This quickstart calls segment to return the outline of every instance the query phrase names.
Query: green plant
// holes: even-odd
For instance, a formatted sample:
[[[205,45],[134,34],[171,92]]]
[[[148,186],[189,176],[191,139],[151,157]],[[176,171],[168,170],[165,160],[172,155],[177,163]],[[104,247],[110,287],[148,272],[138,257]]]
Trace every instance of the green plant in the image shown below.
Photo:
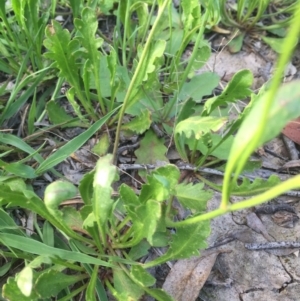
[[[196,107],[196,101],[192,101],[194,95],[190,95],[191,99],[183,108],[178,118],[178,122],[174,130],[174,139],[176,147],[180,155],[185,161],[189,161],[197,166],[203,166],[208,156],[212,155],[218,159],[223,160],[228,158],[230,148],[233,141],[233,132],[238,129],[242,119],[242,115],[236,121],[229,123],[226,115],[223,117],[215,116],[215,111],[221,106],[227,106],[250,95],[251,92],[250,87],[252,83],[253,77],[249,70],[241,70],[243,71],[237,72],[220,95],[207,99],[200,114],[186,118],[181,117],[192,115]],[[227,134],[223,135],[216,134],[222,127]],[[193,79],[187,85],[193,83]]]
[[[287,26],[291,23],[292,18],[291,14],[294,10],[297,5],[297,1],[281,1],[280,3],[277,1],[253,1],[241,0],[234,4],[227,4],[225,0],[222,0],[220,5],[223,19],[222,20],[223,23],[229,26],[234,26],[241,29],[248,30],[256,26],[259,28],[267,30],[268,29],[273,29],[282,27]],[[282,20],[280,20],[280,16],[288,13],[289,17]],[[263,23],[269,23],[268,18],[272,17],[272,25]],[[271,11],[274,10],[276,11],[269,13],[266,11]],[[277,20],[276,17],[279,17]]]
[[[128,185],[122,184],[119,190],[120,197],[113,201],[111,184],[117,179],[117,169],[112,163],[112,155],[107,155],[99,160],[95,170],[85,176],[79,186],[84,205],[78,213],[73,207],[65,206],[61,211],[59,207],[62,202],[76,195],[76,188],[70,183],[58,181],[49,185],[45,192],[44,203],[31,191],[24,187],[24,182],[19,182],[19,188],[13,180],[1,182],[1,205],[19,206],[36,213],[47,221],[37,237],[29,238],[17,227],[12,219],[5,212],[1,210],[1,243],[10,248],[2,253],[7,259],[15,256],[28,259],[28,264],[15,279],[11,278],[3,289],[3,295],[13,301],[20,292],[32,299],[46,298],[61,291],[74,283],[80,283],[77,293],[87,288],[84,282],[89,273],[92,278],[100,272],[100,267],[111,267],[114,275],[101,278],[117,299],[131,298],[138,299],[145,292],[159,300],[172,300],[161,290],[150,288],[156,281],[145,269],[172,260],[199,254],[198,250],[206,246],[205,239],[209,233],[209,222],[198,223],[178,230],[175,235],[171,236],[167,220],[171,220],[175,213],[171,207],[173,198],[177,197],[184,207],[191,209],[195,215],[205,211],[207,200],[211,197],[211,193],[203,191],[203,184],[178,184],[180,173],[177,167],[169,165],[159,168],[147,176],[147,182],[143,185],[139,197]],[[170,248],[163,256],[141,265],[135,261],[145,255],[151,246],[165,246]],[[99,280],[98,280],[91,283],[86,291],[86,298],[96,290],[99,298],[107,298]],[[54,231],[53,226],[69,239],[58,246],[59,233]],[[57,282],[62,284],[54,290],[45,289],[45,284]],[[72,276],[62,273],[67,269],[72,272]],[[77,231],[87,234],[89,238],[79,235]],[[20,281],[23,276],[27,281]],[[47,268],[41,268],[46,264]],[[63,259],[68,261],[64,264]]]
[[[41,120],[47,113],[54,126],[70,127],[74,126],[89,127],[88,119],[92,118],[96,124],[68,143],[44,161],[39,157],[37,161],[41,165],[35,170],[31,170],[31,178],[38,176],[62,161],[82,145],[106,122],[109,127],[114,127],[116,120],[118,120],[113,152],[115,159],[121,132],[141,134],[148,130],[152,122],[162,123],[165,131],[171,134],[175,118],[198,84],[207,78],[214,79],[207,84],[205,93],[209,95],[218,83],[218,77],[212,73],[207,73],[203,76],[198,76],[193,72],[203,65],[210,55],[209,45],[203,40],[204,26],[209,10],[201,17],[199,1],[190,2],[182,0],[182,14],[175,10],[171,1],[150,2],[129,1],[120,3],[116,12],[117,18],[116,36],[111,45],[104,44],[104,39],[97,37],[97,1],[88,2],[86,8],[79,1],[70,3],[74,15],[80,17],[74,19],[74,30],[70,32],[55,21],[46,27],[44,45],[47,50],[44,55],[46,68],[31,76],[36,80],[24,94],[16,101],[16,94],[30,82],[25,79],[10,97],[0,119],[2,123],[8,120],[27,102],[29,97],[34,93],[34,99],[31,105],[28,118],[28,132],[36,137],[44,134],[44,130],[52,130],[51,126],[37,132],[34,123],[35,119]],[[44,79],[46,72],[51,72],[53,77],[59,70],[57,84],[43,92],[42,101],[36,102],[39,93],[35,87]],[[31,169],[26,164],[32,157],[36,160],[39,154],[32,156],[34,152],[30,146],[20,142],[10,141],[13,137],[4,134],[6,145],[13,145],[30,155],[22,160],[24,169]],[[58,103],[62,97],[58,94],[64,80],[71,86],[65,94],[72,107],[76,120],[67,114]],[[191,57],[181,62],[182,55],[187,45],[194,40],[195,44]],[[122,124],[125,112],[134,118],[128,124]],[[127,24],[133,14],[137,14],[138,18],[136,23]],[[123,24],[125,29],[124,38],[120,40]],[[157,6],[158,14],[153,22],[154,10]],[[193,85],[186,83],[187,78],[193,78]],[[8,155],[15,151],[8,146]],[[100,8],[108,10],[110,6],[104,7],[100,4]],[[120,48],[122,61],[117,54]],[[146,40],[146,34],[151,25],[151,29]],[[93,108],[99,104],[99,111]],[[46,102],[50,94],[51,100]],[[82,114],[82,106],[86,112]],[[198,96],[197,102],[202,99]]]
[[[239,0],[234,3],[230,3],[226,0],[222,0],[220,3],[220,8],[221,22],[225,25],[236,29],[233,34],[233,39],[230,43],[229,46],[232,52],[238,52],[241,48],[245,34],[252,34],[257,36],[261,39],[277,52],[281,53],[283,51],[282,47],[283,37],[285,36],[287,28],[291,22],[292,18],[292,13],[297,5],[297,1],[280,1],[282,2],[268,0],[266,1],[255,1]],[[273,35],[278,37],[270,37],[266,36],[265,31],[267,31]]]
[[[219,209],[178,223],[183,226],[194,223],[213,218],[224,213],[254,206],[271,199],[280,194],[288,190],[298,188],[300,184],[300,177],[297,176],[285,182],[278,184],[279,180],[270,179],[266,186],[266,191],[254,197],[236,204],[230,204],[229,200],[232,191],[236,188],[238,176],[241,174],[250,155],[255,149],[279,134],[282,129],[287,122],[299,116],[299,89],[296,88],[300,82],[296,81],[286,84],[279,88],[282,74],[286,65],[290,59],[297,41],[300,30],[296,20],[300,15],[300,3],[298,3],[297,8],[294,13],[293,21],[288,35],[285,40],[286,50],[279,58],[275,74],[268,88],[262,89],[258,95],[252,95],[252,100],[237,121],[240,127],[232,145],[225,171],[225,175],[222,190],[222,201]],[[208,133],[205,123],[198,133]],[[195,137],[201,140],[201,134]],[[210,126],[216,126],[212,122]],[[216,121],[220,124],[220,119]],[[261,182],[258,186],[263,185]],[[217,187],[213,184],[212,187]]]
[[[0,27],[0,51],[4,58],[1,62],[0,69],[4,73],[17,75],[20,71],[20,69],[27,74],[43,69],[42,52],[42,44],[44,35],[44,31],[50,14],[46,11],[40,15],[39,12],[40,7],[38,0],[28,1],[20,1],[14,0],[9,3],[1,2],[0,9],[0,16],[2,20]],[[24,59],[30,63],[30,68],[27,69],[26,65],[21,66]],[[26,21],[30,19],[30,23]]]
[[[29,1],[19,1],[15,0],[8,2],[2,1],[0,5],[0,16],[1,20],[0,29],[0,52],[1,56],[0,67],[1,72],[7,77],[7,81],[3,84],[0,94],[2,99],[3,106],[0,107],[1,112],[0,121],[0,126],[5,121],[15,115],[18,111],[37,91],[37,85],[41,89],[45,80],[50,78],[45,75],[49,68],[45,68],[42,56],[42,52],[44,33],[49,17],[49,13],[45,11],[40,12],[39,0]],[[14,82],[8,90],[8,83],[13,80]]]
[[[146,269],[167,261],[198,255],[200,250],[206,247],[205,241],[210,231],[209,220],[224,213],[249,207],[262,203],[287,190],[300,187],[299,176],[282,183],[272,177],[266,181],[258,179],[252,183],[245,181],[239,186],[236,179],[243,170],[250,155],[255,149],[279,133],[284,124],[300,114],[299,99],[299,81],[279,87],[281,76],[290,57],[299,33],[298,19],[300,15],[299,2],[285,43],[287,49],[280,57],[273,81],[256,95],[251,92],[252,74],[244,69],[235,75],[221,94],[201,103],[203,96],[209,95],[218,84],[218,78],[214,73],[195,74],[196,70],[209,58],[210,50],[203,37],[204,27],[215,18],[209,4],[202,13],[198,1],[181,1],[181,11],[175,10],[170,1],[119,1],[116,12],[117,22],[113,40],[107,49],[103,38],[97,37],[97,7],[109,14],[115,1],[107,3],[100,1],[69,1],[74,15],[74,30],[70,33],[55,21],[46,28],[44,64],[49,66],[25,77],[13,94],[1,117],[2,122],[7,121],[26,101],[27,96],[33,95],[27,129],[37,137],[43,132],[35,132],[34,121],[37,112],[46,114],[56,123],[46,130],[59,126],[75,126],[88,127],[84,132],[60,147],[46,159],[41,155],[44,145],[34,148],[28,140],[10,134],[0,133],[3,150],[2,158],[17,153],[26,154],[21,160],[11,163],[1,160],[0,197],[0,231],[1,253],[6,262],[0,269],[1,274],[5,274],[20,258],[24,264],[21,271],[8,279],[2,290],[3,296],[10,300],[34,300],[55,298],[59,300],[68,300],[84,292],[86,300],[107,300],[107,288],[117,300],[138,300],[145,292],[157,300],[172,300],[164,291],[154,288],[155,280]],[[49,171],[59,178],[62,177],[53,168],[79,148],[106,124],[111,129],[116,126],[116,138],[114,142],[114,153],[102,156],[94,169],[83,177],[78,187],[81,204],[78,209],[63,202],[78,196],[76,187],[62,179],[47,186],[43,200],[34,193],[30,181]],[[161,124],[166,133],[173,135],[180,156],[197,167],[227,161],[223,186],[219,187],[200,177],[203,182],[194,185],[180,182],[180,171],[175,165],[169,164],[163,138],[158,138],[149,128],[153,121]],[[144,134],[136,153],[136,163],[145,164],[149,163],[162,165],[151,172],[147,170],[140,175],[144,182],[139,193],[126,184],[118,185],[119,175],[114,164],[121,131],[127,134]],[[34,216],[31,237],[17,224],[10,211],[17,207]],[[57,102],[58,92],[65,79],[71,86],[66,95],[77,116],[75,120],[64,112]],[[54,77],[59,69],[58,82],[49,94],[43,93],[41,104],[37,100],[37,86],[44,81],[45,72],[51,70]],[[237,120],[228,123],[228,105],[251,95],[251,102]],[[222,191],[222,202],[219,209],[206,213],[206,204],[212,193],[204,188],[204,183]],[[166,247],[166,254],[143,264],[138,260],[148,254],[150,247]],[[189,213],[186,219],[178,221],[173,206],[175,198]],[[235,192],[251,198],[239,203],[230,204],[229,199]],[[194,48],[189,59],[181,61],[185,47],[194,41]],[[15,99],[18,91],[28,86],[21,101]],[[125,113],[133,119],[123,124]],[[56,5],[53,1],[50,11],[54,15]],[[99,104],[99,111],[93,109]],[[93,124],[87,123],[91,117]],[[199,85],[203,87],[199,94]]]
[[[40,154],[43,150],[43,144],[36,150],[30,144],[30,140],[24,140],[11,134],[1,133],[1,141],[6,150],[3,157],[19,152],[28,154],[21,160],[13,163],[1,162],[2,173],[1,186],[6,196],[0,203],[6,210],[17,205],[45,219],[42,228],[35,219],[34,226],[36,234],[29,238],[6,212],[2,210],[1,244],[6,246],[2,254],[10,260],[5,267],[12,267],[14,257],[25,259],[25,268],[15,277],[9,279],[3,290],[4,297],[11,299],[21,296],[25,300],[51,297],[70,298],[86,289],[86,299],[93,300],[95,290],[99,298],[105,300],[106,296],[103,284],[107,286],[119,300],[123,298],[124,290],[123,281],[131,286],[128,295],[137,299],[144,291],[160,300],[169,300],[163,291],[149,288],[155,281],[144,269],[150,266],[172,259],[199,253],[197,249],[205,247],[204,239],[208,234],[210,224],[206,222],[177,233],[172,243],[169,237],[170,233],[165,222],[166,214],[172,219],[173,213],[171,209],[172,199],[176,196],[195,212],[203,211],[210,193],[202,193],[202,184],[195,186],[181,184],[175,189],[179,176],[179,170],[173,166],[162,167],[149,176],[142,196],[131,199],[134,194],[130,188],[124,185],[120,188],[120,199],[111,201],[111,185],[116,175],[115,167],[111,165],[112,157],[108,156],[99,161],[95,172],[86,175],[80,185],[80,192],[85,205],[78,213],[73,207],[66,207],[61,212],[58,208],[60,202],[75,195],[74,187],[67,183],[55,182],[47,187],[44,202],[32,192],[32,187],[18,178],[35,179],[47,171],[61,177],[53,168],[79,148],[108,121],[112,127],[118,118],[115,146],[116,153],[120,130],[127,130],[141,134],[148,129],[152,121],[167,123],[176,115],[177,98],[182,86],[188,93],[190,89],[183,84],[209,57],[209,46],[202,40],[207,15],[201,16],[199,2],[182,1],[182,14],[176,11],[170,1],[144,2],[135,1],[119,2],[116,32],[121,36],[123,25],[125,30],[123,39],[117,38],[104,50],[104,40],[97,37],[97,1],[90,1],[85,5],[78,1],[70,1],[75,18],[74,22],[75,28],[71,33],[55,21],[46,27],[44,45],[47,49],[42,62],[48,68],[35,71],[36,82],[25,93],[27,97],[34,95],[28,120],[28,131],[38,138],[43,131],[35,132],[34,121],[38,113],[43,116],[47,113],[54,125],[46,130],[59,126],[75,126],[87,127],[89,117],[95,121],[93,125],[45,159]],[[163,257],[143,267],[135,261],[146,252],[151,245],[162,245],[171,246],[169,252]],[[3,112],[1,121],[5,122],[29,100],[24,97],[16,102],[16,94],[31,83],[25,79],[23,85],[17,86]],[[71,86],[66,95],[73,108],[77,121],[67,115],[57,103],[63,80]],[[46,71],[54,78],[59,70],[57,85],[44,95],[44,102],[37,102],[38,91],[36,87],[44,80]],[[203,236],[192,248],[187,244],[177,250],[181,237],[187,235],[187,230]],[[190,59],[180,62],[184,49],[195,38],[195,49]],[[110,271],[99,280],[97,276],[101,271],[101,267],[112,267],[113,279]],[[122,125],[125,112],[135,117],[131,122]],[[138,24],[128,24],[134,13],[138,14]],[[59,283],[56,290],[45,288],[47,283]],[[172,102],[165,106],[163,98],[172,97]],[[201,201],[196,207],[191,201],[197,199],[197,192]],[[207,90],[208,94],[217,84],[216,79]],[[86,278],[91,278],[90,286],[85,285]],[[76,287],[70,292],[68,287],[76,283]],[[40,165],[36,168],[32,167],[34,160]],[[99,198],[105,196],[104,203],[99,203]],[[100,108],[99,113],[93,108],[98,104]],[[144,218],[151,223],[151,227],[144,223]],[[121,102],[122,110],[115,116]],[[127,229],[131,221],[134,230]],[[20,9],[16,1],[13,9]],[[165,87],[160,80],[163,73]],[[121,59],[116,55],[121,48]],[[136,213],[134,206],[141,203]],[[187,96],[183,95],[180,101],[185,101]],[[121,215],[118,220],[113,214]],[[50,94],[52,99],[46,103]],[[194,64],[195,59],[202,61]],[[155,195],[149,194],[149,188]],[[53,5],[50,9],[53,16]],[[85,235],[79,235],[78,230]]]
[[[100,114],[94,112],[92,100],[98,99],[102,115],[114,109],[119,101],[123,104],[118,116],[118,120],[114,150],[115,156],[118,145],[122,122],[125,112],[136,116],[148,110],[152,112],[151,121],[166,123],[171,118],[175,116],[178,96],[188,77],[194,77],[193,72],[202,66],[208,58],[210,53],[209,47],[203,40],[203,34],[209,10],[201,17],[200,8],[198,1],[188,2],[182,1],[182,14],[178,13],[172,6],[170,1],[157,1],[158,11],[146,40],[146,34],[151,23],[156,2],[125,1],[120,3],[117,12],[118,19],[115,36],[122,37],[121,24],[124,28],[123,39],[115,38],[107,54],[103,49],[104,39],[96,38],[97,22],[94,9],[86,7],[82,10],[81,19],[75,19],[75,34],[74,38],[56,22],[47,27],[46,34],[47,38],[44,44],[49,51],[44,55],[55,62],[51,65],[60,70],[60,74],[70,83],[71,87],[67,92],[67,96],[77,115],[84,120],[74,96],[76,95],[88,114],[96,120]],[[183,53],[187,45],[195,38],[195,46],[191,57],[185,62],[180,62]],[[137,24],[129,21],[134,13],[138,15]],[[117,59],[117,48],[121,49],[121,60]],[[162,98],[170,98],[165,106]],[[149,122],[142,125],[145,129],[150,126]],[[163,85],[161,79],[161,71],[164,75]],[[93,89],[97,90],[97,96],[92,93]],[[137,128],[134,130],[140,133],[141,129]],[[78,12],[77,7],[71,7]],[[117,118],[113,118],[111,125]],[[174,25],[177,30],[172,30]],[[135,55],[139,59],[134,59]],[[211,85],[211,90],[215,87]]]

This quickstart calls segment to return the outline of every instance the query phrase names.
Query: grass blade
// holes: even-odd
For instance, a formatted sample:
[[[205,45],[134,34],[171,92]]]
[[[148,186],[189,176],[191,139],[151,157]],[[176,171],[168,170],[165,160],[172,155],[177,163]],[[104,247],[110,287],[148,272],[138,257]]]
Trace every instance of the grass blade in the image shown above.
[[[102,126],[119,108],[118,106],[117,108],[93,124],[89,129],[72,140],[70,141],[53,154],[48,157],[39,167],[36,171],[37,174],[41,174],[61,162],[82,146],[95,132],[99,130]]]
[[[22,237],[18,235],[3,233],[1,233],[0,242],[6,246],[27,252],[32,254],[43,255],[47,255],[51,257],[55,257],[57,256],[67,261],[71,261],[83,263],[92,264],[109,267],[113,267],[113,264],[104,261],[97,258],[92,257],[88,255],[76,252],[69,251],[48,246],[40,242],[27,237]]]

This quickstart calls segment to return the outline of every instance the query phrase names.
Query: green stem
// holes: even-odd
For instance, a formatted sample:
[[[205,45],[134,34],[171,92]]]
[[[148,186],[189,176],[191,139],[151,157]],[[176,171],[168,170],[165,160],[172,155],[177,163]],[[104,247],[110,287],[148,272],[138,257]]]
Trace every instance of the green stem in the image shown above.
[[[121,30],[121,12],[122,4],[118,5],[117,16],[116,25],[113,34],[113,48],[114,48],[117,53],[118,51],[118,49],[122,49],[122,43],[120,37],[122,37]],[[121,65],[121,60],[117,54],[117,56],[118,64]]]
[[[111,285],[110,281],[109,281],[106,277],[104,281],[106,286],[114,297],[117,298],[118,294],[115,288]]]
[[[194,142],[194,144],[191,156],[191,162],[193,165],[196,159],[195,157],[196,153],[199,140],[197,139],[195,139]]]
[[[220,12],[222,19],[222,21],[225,25],[230,26],[241,29],[242,26],[237,22],[235,22],[233,18],[229,14],[226,8],[226,6],[227,0],[220,0]]]
[[[209,167],[209,166],[217,164],[221,162],[223,160],[219,159],[214,159],[216,160],[213,160],[209,162],[202,165],[202,162],[201,165],[198,166],[197,164],[197,167],[203,166],[201,167]],[[205,156],[205,160],[206,158],[208,156]],[[211,154],[211,151],[210,152]]]
[[[167,201],[167,205],[165,215],[167,217],[169,217],[171,212],[174,199],[174,196],[172,197]]]
[[[66,301],[71,300],[72,297],[74,297],[85,290],[87,288],[88,284],[88,283],[85,284],[82,286],[76,289],[72,290],[70,294],[66,294],[68,295],[60,299],[57,300],[60,301]]]
[[[250,14],[248,17],[251,22],[248,26],[250,28],[252,28],[262,17],[269,4],[270,3],[265,3],[265,1],[263,1],[259,0],[257,4],[258,4],[257,13],[256,11],[254,18],[251,21]],[[253,13],[253,9],[251,13]],[[257,5],[254,6],[256,6],[255,9],[257,6]]]
[[[148,19],[147,18],[147,23],[145,27],[148,28],[150,28],[150,24],[153,16],[156,5],[156,2],[158,1],[154,0],[152,6],[151,4],[151,8]],[[145,42],[146,38],[147,31],[146,29],[142,38],[141,43],[142,45]]]
[[[213,211],[194,217],[188,219],[180,222],[167,221],[167,227],[182,227],[188,225],[194,224],[205,220],[209,220],[226,213],[248,208],[259,205],[263,203],[280,195],[289,190],[295,189],[300,187],[300,175],[298,175],[282,183],[281,183],[265,192],[259,195],[244,201],[229,205],[225,207],[221,207]]]
[[[131,19],[130,18],[129,13],[131,4],[131,0],[127,0],[126,7],[125,19],[124,26],[123,42],[122,45],[122,60],[123,66],[127,67],[126,50],[126,40],[127,36],[129,37],[128,31],[129,29],[129,23]]]
[[[121,221],[123,222],[119,222],[121,223],[117,226],[117,231],[120,232],[123,227],[129,222],[131,221],[131,218],[128,216],[127,216]]]
[[[108,244],[106,236],[106,225],[108,224],[102,225],[100,223],[96,223],[98,224],[98,228],[101,240],[103,247],[103,249],[101,245],[101,253],[104,254],[103,252],[104,252],[103,250],[108,247]]]
[[[207,185],[215,190],[220,191],[222,191],[222,187],[217,185],[201,176],[201,175],[198,174],[194,175],[201,181]]]
[[[33,213],[33,221],[34,227],[42,242],[43,236],[43,235],[38,224],[37,219],[37,214],[35,213]]]
[[[124,99],[123,105],[120,111],[119,116],[118,123],[116,131],[116,135],[115,140],[113,152],[114,162],[116,161],[116,156],[118,148],[119,141],[121,128],[123,117],[133,91],[136,86],[136,81],[142,70],[143,64],[146,63],[146,58],[149,52],[151,42],[152,42],[156,29],[165,9],[168,4],[170,0],[164,0],[164,1],[158,12],[158,14],[156,18],[152,28],[150,32],[144,48],[137,66],[131,81],[130,82],[127,92]]]
[[[124,244],[128,243],[128,239],[133,235],[133,228],[131,228],[133,227],[129,228],[127,232],[123,235],[121,236],[119,245],[122,245],[124,242]]]

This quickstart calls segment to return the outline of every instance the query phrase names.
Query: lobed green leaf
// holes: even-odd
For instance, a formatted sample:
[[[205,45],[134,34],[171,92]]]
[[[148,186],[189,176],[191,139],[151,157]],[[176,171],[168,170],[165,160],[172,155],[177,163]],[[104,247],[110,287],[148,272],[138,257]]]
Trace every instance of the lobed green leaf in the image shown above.
[[[186,208],[192,209],[196,210],[197,213],[202,212],[206,210],[207,201],[212,197],[212,192],[207,191],[203,190],[204,185],[203,183],[199,183],[194,185],[192,183],[186,184],[181,183],[176,186],[176,193],[175,195],[180,203]]]
[[[199,255],[199,249],[205,249],[207,246],[206,239],[210,233],[210,221],[204,221],[191,225],[187,225],[177,228],[176,232],[173,236],[170,246],[167,252],[163,255],[151,262],[144,265],[148,267],[163,263],[169,260],[179,259],[186,258]]]
[[[135,133],[140,134],[144,133],[150,126],[152,122],[151,118],[151,114],[149,110],[146,109],[142,111],[140,115],[134,118],[134,119],[127,123],[121,126],[121,129],[124,130],[129,130]]]
[[[168,160],[165,155],[167,150],[167,149],[164,144],[164,140],[157,137],[152,130],[148,130],[150,131],[147,131],[143,139],[141,140],[139,149],[135,150],[135,154],[137,157],[136,163],[147,164],[155,164],[160,161],[164,162],[168,162]]]
[[[206,134],[210,134],[211,132],[215,132],[221,129],[226,122],[226,118],[209,117],[205,117],[193,116],[182,121],[177,124],[175,128],[174,135],[174,139],[177,151],[178,151],[182,159],[189,161],[188,156],[186,152],[185,145],[187,144],[186,140],[191,139],[196,144],[198,140],[204,139]]]
[[[281,180],[275,175],[273,175],[266,180],[259,178],[257,178],[251,183],[249,179],[245,177],[242,182],[241,184],[236,183],[232,184],[232,188],[231,192],[233,195],[244,196],[254,195],[259,194],[266,191],[271,188],[275,187],[277,184],[281,183]]]
[[[236,100],[245,98],[251,94],[250,86],[252,85],[253,80],[253,76],[250,70],[241,70],[236,73],[221,94],[221,95],[208,99],[205,103],[203,111],[201,116],[208,116],[219,106],[223,105],[227,105],[227,103],[234,103]]]

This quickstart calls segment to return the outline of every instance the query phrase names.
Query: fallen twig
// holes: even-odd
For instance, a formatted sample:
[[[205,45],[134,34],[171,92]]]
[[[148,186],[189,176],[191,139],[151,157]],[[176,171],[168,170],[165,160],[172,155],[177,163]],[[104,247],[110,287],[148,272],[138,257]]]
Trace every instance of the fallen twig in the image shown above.
[[[288,179],[289,176],[276,173],[266,170],[259,169],[252,173],[244,173],[237,178],[241,180],[247,177],[251,182],[258,178],[268,179],[271,175],[275,175],[283,181]],[[224,173],[218,170],[210,168],[198,168],[191,164],[181,162],[175,165],[181,170],[187,170],[204,173],[206,174],[215,175],[223,177]],[[119,168],[122,170],[151,170],[160,166],[153,164],[119,164]],[[283,194],[294,197],[300,197],[300,191],[288,191]]]
[[[286,241],[279,242],[273,241],[275,242],[257,243],[246,243],[245,246],[248,250],[257,250],[272,249],[276,249],[280,248],[284,249],[291,248],[300,248],[300,242],[296,242]]]

